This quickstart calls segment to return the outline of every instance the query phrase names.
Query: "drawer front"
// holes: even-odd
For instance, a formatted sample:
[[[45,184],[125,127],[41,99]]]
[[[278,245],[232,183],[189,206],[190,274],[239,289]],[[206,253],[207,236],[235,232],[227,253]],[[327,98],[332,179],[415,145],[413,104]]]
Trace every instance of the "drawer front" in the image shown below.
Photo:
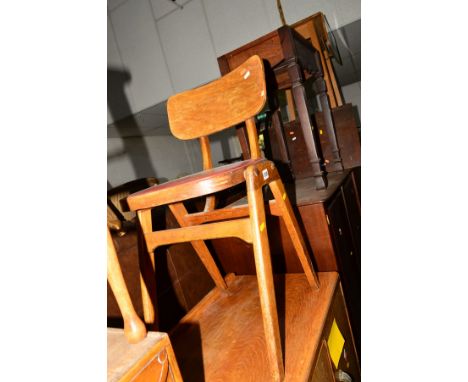
[[[135,382],[153,382],[157,381],[166,382],[171,382],[175,381],[172,373],[166,349],[162,349],[142,370],[130,381]]]

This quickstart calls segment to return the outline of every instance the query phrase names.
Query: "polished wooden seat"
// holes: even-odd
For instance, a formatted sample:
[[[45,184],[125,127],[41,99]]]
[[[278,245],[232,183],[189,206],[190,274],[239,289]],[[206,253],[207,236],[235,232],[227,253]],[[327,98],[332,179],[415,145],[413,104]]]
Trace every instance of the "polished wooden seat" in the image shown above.
[[[133,194],[131,197],[132,208],[137,209],[146,208],[149,204],[154,207],[202,196],[218,192],[226,188],[245,182],[244,173],[247,167],[254,165],[258,165],[262,162],[268,162],[264,159],[256,159],[237,162],[186,176],[175,180],[151,187]]]
[[[168,110],[169,123],[172,134],[180,139],[199,139],[203,158],[203,172],[150,188],[131,195],[126,199],[131,210],[136,210],[151,262],[154,267],[154,249],[159,246],[190,241],[218,288],[226,289],[227,285],[204,241],[224,237],[237,237],[253,245],[262,318],[272,382],[284,379],[284,368],[266,223],[262,186],[269,185],[274,197],[279,216],[283,219],[309,284],[314,288],[318,288],[318,280],[313,268],[286,192],[273,162],[262,159],[254,118],[263,108],[267,98],[263,63],[259,56],[252,56],[235,70],[225,76],[206,85],[169,97]],[[218,168],[213,168],[208,135],[245,122],[251,156],[249,160]],[[244,182],[246,184],[248,207],[243,214],[234,213],[228,208],[216,209],[215,193],[232,187]],[[151,208],[167,203],[181,228],[153,232]],[[203,212],[189,214],[182,201],[206,195],[205,208]],[[155,321],[154,307],[146,289],[142,283],[143,303],[145,319],[149,324]],[[208,217],[203,219],[203,213]]]

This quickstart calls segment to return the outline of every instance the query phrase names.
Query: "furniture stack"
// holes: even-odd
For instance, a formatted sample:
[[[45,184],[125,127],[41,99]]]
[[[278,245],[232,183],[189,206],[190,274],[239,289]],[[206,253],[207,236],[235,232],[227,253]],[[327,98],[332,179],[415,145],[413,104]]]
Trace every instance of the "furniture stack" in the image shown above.
[[[301,218],[306,237],[319,271],[336,271],[340,274],[358,348],[360,352],[360,189],[360,139],[352,105],[343,103],[340,87],[336,78],[331,60],[333,52],[329,49],[330,41],[327,31],[325,16],[320,12],[289,26],[284,26],[218,58],[219,69],[223,75],[236,68],[243,59],[257,53],[265,62],[266,77],[268,82],[270,123],[266,132],[266,156],[277,164],[279,168],[286,168],[289,173],[283,176],[287,179],[294,179],[287,187]],[[234,239],[219,240],[213,244],[225,271],[240,274],[254,274],[254,267],[248,256],[251,250]],[[271,239],[272,258],[280,272],[301,272],[281,222],[275,221],[271,224],[273,233]],[[240,126],[237,130],[240,142],[244,141],[245,132]],[[241,145],[244,157],[251,155],[245,145]],[[281,99],[287,103],[283,108]]]
[[[158,313],[152,284],[156,273],[155,248],[189,243],[216,286],[188,312],[169,333],[170,342],[165,334],[151,335],[153,341],[132,364],[126,380],[145,373],[148,364],[152,374],[162,376],[163,380],[219,381],[359,381],[360,293],[360,172],[359,138],[355,124],[342,100],[326,50],[313,44],[324,39],[323,31],[319,33],[320,14],[307,19],[293,28],[286,26],[217,59],[224,77],[209,84],[171,97],[167,103],[171,131],[179,139],[199,139],[203,157],[203,172],[142,190],[127,198],[129,208],[137,213],[140,226],[140,255],[142,303],[145,322],[156,329],[158,322]],[[236,124],[244,160],[213,169],[208,136]],[[256,115],[266,110],[269,117],[265,151],[261,152],[257,136]],[[166,206],[179,226],[158,230],[153,210]],[[187,201],[204,200],[201,208],[187,209]],[[230,200],[243,184],[248,195]],[[288,102],[283,118],[279,91]],[[308,40],[296,31],[314,36]],[[282,176],[293,181],[283,185]]]

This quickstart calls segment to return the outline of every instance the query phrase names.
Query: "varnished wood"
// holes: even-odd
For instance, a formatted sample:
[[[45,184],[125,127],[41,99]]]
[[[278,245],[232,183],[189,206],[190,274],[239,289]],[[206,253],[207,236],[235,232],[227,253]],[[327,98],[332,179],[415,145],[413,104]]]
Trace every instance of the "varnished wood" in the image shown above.
[[[312,377],[311,382],[336,382],[336,381],[327,343],[325,340],[322,340],[314,371]]]
[[[359,193],[351,179],[360,172],[355,169],[329,174],[329,188],[317,191],[311,178],[296,180],[294,184],[285,185],[291,202],[298,212],[297,218],[305,240],[312,256],[315,267],[318,271],[338,271],[341,275],[346,300],[358,349],[360,342],[360,233]],[[287,228],[282,219],[270,218],[266,220],[270,238],[270,250],[275,272],[299,273],[304,271]],[[227,272],[233,272],[237,274],[255,274],[255,266],[252,260],[252,249],[237,239],[230,238],[212,241],[214,252],[222,267]],[[238,216],[242,215],[242,207],[247,208],[246,200],[241,200],[227,209]],[[277,203],[270,201],[266,208],[271,214],[280,215]]]
[[[218,58],[218,63],[223,74],[235,69],[249,54],[258,54],[269,63],[274,73],[274,79],[268,80],[271,88],[286,89],[291,125],[295,121],[300,134],[296,136],[290,136],[276,133],[281,128],[282,121],[277,118],[277,111],[273,110],[276,117],[272,120],[271,137],[270,143],[273,147],[269,150],[268,158],[284,164],[289,167],[296,179],[314,175],[317,189],[323,189],[327,187],[327,183],[324,158],[321,150],[319,134],[311,119],[312,113],[306,99],[306,94],[304,86],[305,80],[310,78],[319,105],[323,115],[323,124],[321,129],[326,132],[327,141],[331,155],[327,158],[328,164],[327,171],[342,171],[343,167],[338,143],[333,123],[327,91],[327,85],[330,89],[329,95],[333,96],[332,107],[337,105],[321,46],[317,41],[317,48],[289,26],[284,26]],[[317,39],[317,34],[314,29],[314,24],[307,24],[306,29],[312,29],[311,33]],[[289,156],[288,152],[301,150],[297,156]],[[250,155],[242,147],[244,157]],[[289,150],[285,150],[285,141],[288,137],[287,144]],[[298,159],[303,165],[295,164]],[[238,134],[242,139],[242,130]]]
[[[144,319],[147,324],[153,324],[156,329],[157,326],[157,317],[155,314],[155,308],[151,297],[150,292],[156,293],[155,288],[155,284],[153,280],[155,272],[155,265],[154,252],[150,250],[146,246],[146,253],[143,252],[143,248],[140,248],[140,281],[142,297],[142,303],[144,315]],[[144,239],[144,236],[152,231],[152,224],[151,209],[137,210],[137,214],[140,224],[140,240]],[[150,269],[143,268],[143,261],[142,257],[146,255],[149,257],[149,261]],[[144,277],[146,271],[148,275]]]
[[[279,329],[275,296],[268,238],[266,224],[266,219],[263,204],[262,188],[256,185],[257,179],[260,175],[254,166],[247,168],[245,173],[247,188],[247,193],[252,231],[254,237],[253,244],[255,264],[257,275],[264,330],[266,335],[267,353],[271,370],[271,380],[276,381],[281,381],[284,377],[284,370]]]
[[[329,44],[328,34],[325,25],[324,13],[318,12],[310,16],[295,23],[291,27],[293,28],[306,39],[310,40],[312,45],[320,54],[321,62],[324,69],[324,78],[327,84],[327,92],[330,102],[332,108],[342,106],[343,102],[340,88],[336,79],[332,63],[324,44]]]
[[[200,259],[211,276],[216,285],[222,289],[226,289],[227,287],[223,278],[206,245],[203,240],[190,239],[188,240],[181,240],[178,242],[190,241]],[[187,224],[185,220],[185,216],[187,216],[187,211],[182,203],[176,203],[169,205],[170,209],[177,221],[179,225],[183,228],[188,228],[190,224]]]
[[[258,142],[258,137],[255,122],[253,118],[249,118],[246,122],[246,127],[248,138],[250,150],[250,155],[251,159],[257,159],[261,157],[261,153],[260,148]]]
[[[138,217],[144,217],[139,211],[148,211],[153,207],[167,204],[181,228],[153,232],[149,223],[144,221],[143,231],[148,252],[152,253],[157,246],[181,242],[190,242],[220,290],[227,287],[203,240],[230,237],[237,237],[248,243],[253,243],[255,267],[257,275],[263,326],[266,339],[270,381],[281,381],[284,376],[284,369],[273,281],[273,274],[269,250],[265,211],[262,188],[266,185],[281,180],[273,162],[261,158],[254,116],[263,108],[266,98],[264,71],[262,60],[257,56],[250,58],[231,73],[207,85],[181,93],[170,98],[168,102],[168,114],[171,131],[177,137],[183,139],[200,138],[202,150],[204,171],[150,188],[128,196],[128,204],[131,209],[139,210]],[[209,141],[205,136],[229,127],[242,121],[245,121],[251,159],[226,166],[212,168]],[[245,182],[247,191],[248,218],[226,220],[234,216],[235,212],[225,215],[223,210],[217,211],[208,206],[203,213],[197,213],[197,219],[191,218],[181,201],[222,191]],[[305,247],[301,245],[303,240],[294,218],[288,215],[294,213],[281,198],[279,211],[284,217],[303,262],[307,274],[313,286],[317,285]],[[203,221],[203,215],[209,215],[207,219]],[[197,222],[206,222],[202,225],[196,225]]]
[[[194,382],[271,381],[266,342],[261,321],[261,309],[258,303],[259,296],[255,276],[236,276],[227,278],[229,289],[232,293],[228,295],[214,289],[193,309],[182,319],[180,324],[169,334],[184,378]],[[345,340],[346,361],[343,354],[340,360],[339,368],[351,375],[354,382],[360,382],[360,376],[358,359],[353,346],[353,338],[350,331],[337,273],[318,273],[321,289],[311,289],[305,276],[301,274],[287,274],[275,278],[275,288],[280,291],[277,300],[282,339],[285,345],[285,381],[308,381],[313,375],[319,350],[324,340],[327,341],[334,318]],[[194,363],[201,365],[202,373],[195,374],[191,367]]]
[[[181,242],[210,240],[225,237],[237,237],[249,243],[252,243],[252,235],[248,218],[211,223],[203,225],[189,226],[178,229],[170,229],[162,231],[153,232],[147,235],[146,236],[147,245],[152,248]]]
[[[267,161],[264,159],[258,159],[232,163],[228,165],[217,167],[212,169],[187,176],[146,189],[135,193],[129,196],[127,200],[129,205],[132,210],[136,210],[169,204],[201,196],[212,194],[244,182],[243,173],[248,166],[254,164],[260,164]]]
[[[144,324],[138,316],[132,304],[128,290],[125,283],[117,256],[115,247],[108,227],[107,230],[107,278],[115,297],[123,317],[124,323],[124,333],[129,343],[137,343],[146,337],[146,329]]]
[[[361,165],[361,147],[359,134],[352,105],[350,104],[346,104],[342,106],[334,109],[333,108],[332,112],[336,135],[342,160],[343,166],[346,169],[357,167]],[[333,157],[332,151],[333,149],[327,136],[321,135],[320,137],[321,145],[324,155],[324,157],[329,159]],[[318,112],[316,115],[316,121],[319,129],[324,126],[325,113]],[[335,169],[327,167],[328,172],[336,171]]]
[[[173,135],[180,139],[191,139],[212,134],[245,121],[247,116],[254,116],[261,111],[266,101],[266,89],[263,64],[259,56],[252,56],[235,70],[219,79],[201,87],[172,96],[168,99],[167,108],[171,131]]]
[[[299,226],[293,211],[287,194],[281,181],[282,180],[275,180],[270,185],[270,189],[271,189],[278,207],[281,211],[281,216],[289,233],[290,237],[305,274],[312,288],[319,288],[319,282],[311,261],[311,259],[308,254],[304,240],[300,232]]]
[[[232,219],[241,218],[249,215],[248,206],[244,204],[243,205],[228,207],[208,212],[193,213],[186,215],[184,219],[187,224],[191,225],[207,223],[213,221],[225,220]]]
[[[183,380],[167,333],[153,332],[148,332],[148,337],[136,345],[130,345],[124,341],[122,330],[111,328],[107,328],[107,382],[153,382],[157,381],[162,382],[182,382]]]
[[[292,95],[292,93],[291,89],[286,89],[285,91],[287,103],[288,116],[289,121],[293,121],[296,120],[296,116],[294,99]]]
[[[212,160],[210,144],[209,137],[207,136],[199,137],[202,156],[203,164],[203,169],[208,170],[213,167]],[[208,212],[214,210],[216,202],[215,196],[210,194],[206,199],[204,211]]]

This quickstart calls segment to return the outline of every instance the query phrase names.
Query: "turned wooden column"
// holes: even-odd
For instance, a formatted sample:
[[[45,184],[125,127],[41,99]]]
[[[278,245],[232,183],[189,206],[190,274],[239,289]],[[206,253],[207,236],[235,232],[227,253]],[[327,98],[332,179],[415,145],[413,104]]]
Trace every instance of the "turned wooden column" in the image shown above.
[[[315,78],[312,87],[316,97],[318,107],[320,108],[319,112],[322,112],[325,124],[325,132],[329,139],[329,143],[333,156],[327,165],[327,169],[329,172],[342,171],[344,170],[333,121],[329,102],[327,94],[327,89],[323,74],[323,69],[320,62],[320,57],[318,52],[314,52],[316,64],[318,69],[315,73]]]
[[[304,80],[301,69],[296,59],[294,58],[288,60],[287,67],[288,74],[291,82],[294,101],[296,105],[301,128],[308,155],[308,160],[310,164],[316,187],[316,189],[323,189],[327,188],[327,181],[326,176],[321,167],[322,167],[319,142],[319,138],[316,130],[310,120],[310,112],[306,100],[307,100],[306,93],[304,86]]]

